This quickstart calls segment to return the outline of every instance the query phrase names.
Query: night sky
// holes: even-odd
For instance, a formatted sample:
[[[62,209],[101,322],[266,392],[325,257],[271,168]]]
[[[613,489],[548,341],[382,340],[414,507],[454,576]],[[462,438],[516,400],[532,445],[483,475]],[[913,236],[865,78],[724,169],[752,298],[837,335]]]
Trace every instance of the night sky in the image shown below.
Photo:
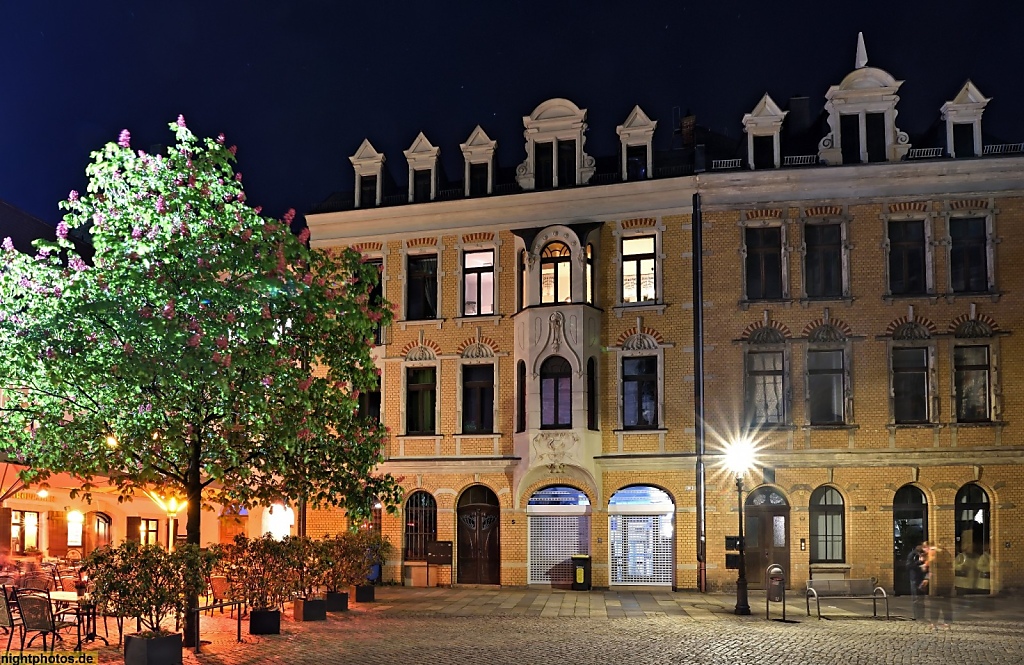
[[[522,117],[547,98],[564,96],[588,111],[587,153],[598,156],[617,152],[616,128],[636,103],[659,122],[654,148],[668,148],[673,106],[696,113],[699,124],[739,137],[742,117],[767,90],[783,108],[791,95],[810,96],[813,115],[820,110],[826,90],[853,69],[857,31],[864,31],[869,61],[903,81],[897,126],[915,136],[937,121],[940,107],[970,78],[991,99],[982,124],[988,140],[1024,142],[1024,47],[1021,43],[1024,2],[945,1],[749,2],[652,2],[455,0],[429,2],[328,0],[217,0],[168,2],[113,0],[0,0],[0,198],[52,224],[61,218],[57,203],[71,189],[84,189],[88,154],[129,128],[136,148],[172,141],[167,125],[181,113],[199,135],[223,133],[235,143],[250,202],[277,216],[292,206],[301,214],[333,192],[353,188],[349,159],[365,136],[384,154],[397,181],[405,182],[406,163],[402,154],[420,130],[439,148],[448,178],[461,179],[460,144],[478,123],[497,141],[500,165],[514,165],[523,160]]]

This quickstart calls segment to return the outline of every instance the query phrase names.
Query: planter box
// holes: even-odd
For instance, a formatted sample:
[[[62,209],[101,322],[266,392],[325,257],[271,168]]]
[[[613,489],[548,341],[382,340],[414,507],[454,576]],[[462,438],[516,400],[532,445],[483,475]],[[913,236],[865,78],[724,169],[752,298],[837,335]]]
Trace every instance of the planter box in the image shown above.
[[[153,637],[140,637],[136,635],[127,635],[124,639],[124,659],[125,665],[182,665],[182,634],[174,634],[165,636]]]
[[[325,597],[326,609],[327,612],[340,612],[347,611],[348,609],[349,594],[346,592],[327,592]]]
[[[281,612],[278,610],[250,610],[250,622],[249,633],[255,635],[280,634],[280,626]]]
[[[371,586],[355,586],[355,602],[375,602],[375,587]]]
[[[297,621],[322,621],[326,620],[326,601],[323,599],[297,599],[293,601],[293,618]]]

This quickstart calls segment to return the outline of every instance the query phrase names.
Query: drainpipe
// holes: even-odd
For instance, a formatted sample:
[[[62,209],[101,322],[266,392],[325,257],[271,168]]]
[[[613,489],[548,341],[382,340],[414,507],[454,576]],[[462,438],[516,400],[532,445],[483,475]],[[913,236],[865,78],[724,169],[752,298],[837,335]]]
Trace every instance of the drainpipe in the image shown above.
[[[706,510],[705,477],[704,368],[704,332],[702,230],[701,194],[696,191],[693,195],[691,225],[692,229],[693,267],[693,284],[694,388],[696,467],[696,513],[698,592],[707,592],[706,567]]]

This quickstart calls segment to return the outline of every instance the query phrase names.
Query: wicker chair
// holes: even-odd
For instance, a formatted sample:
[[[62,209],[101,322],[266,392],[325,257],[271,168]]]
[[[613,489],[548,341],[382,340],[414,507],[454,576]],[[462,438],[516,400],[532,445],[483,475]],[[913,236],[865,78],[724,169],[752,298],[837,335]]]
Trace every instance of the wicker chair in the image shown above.
[[[43,635],[43,651],[46,651],[47,635],[53,635],[50,646],[51,653],[55,648],[57,640],[63,641],[60,631],[75,628],[77,632],[78,641],[75,648],[80,648],[81,642],[81,624],[77,621],[66,621],[55,616],[48,590],[39,591],[26,589],[20,589],[15,597],[20,611],[22,622],[21,651],[24,651],[26,635],[31,632],[37,633],[28,643],[29,647],[36,637]]]

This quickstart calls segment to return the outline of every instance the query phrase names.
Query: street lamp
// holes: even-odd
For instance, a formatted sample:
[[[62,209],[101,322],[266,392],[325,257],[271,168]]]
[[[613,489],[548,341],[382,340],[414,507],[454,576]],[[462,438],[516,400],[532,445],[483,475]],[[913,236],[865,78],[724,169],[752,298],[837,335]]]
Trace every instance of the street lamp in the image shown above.
[[[751,610],[748,601],[748,583],[746,575],[743,505],[743,475],[754,465],[755,450],[752,442],[748,439],[741,439],[729,445],[726,450],[724,462],[729,471],[734,474],[738,498],[739,542],[739,557],[737,587],[737,597],[734,614],[739,615],[751,615]]]

